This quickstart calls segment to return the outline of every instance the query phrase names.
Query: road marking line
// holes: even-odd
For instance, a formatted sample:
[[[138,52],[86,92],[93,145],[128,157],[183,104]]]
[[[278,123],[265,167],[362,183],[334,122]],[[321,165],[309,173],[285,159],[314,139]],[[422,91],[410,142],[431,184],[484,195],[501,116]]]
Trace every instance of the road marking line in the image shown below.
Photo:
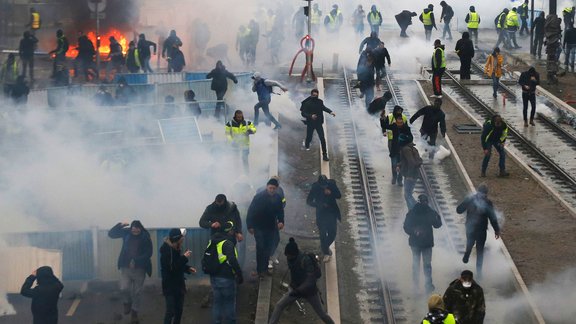
[[[81,299],[80,298],[76,298],[73,302],[70,308],[66,314],[67,317],[69,317],[73,316],[79,305],[81,301]]]
[[[341,324],[339,292],[336,258],[336,247],[335,242],[331,246],[332,252],[332,256],[329,262],[325,263],[326,299],[327,310],[330,316],[336,324]],[[327,178],[331,178],[330,173],[329,162],[322,160],[322,153],[320,156],[321,174],[326,176]],[[319,97],[325,98],[324,93],[324,85],[323,78],[317,78],[317,84],[319,92]],[[323,125],[326,141],[328,144],[328,136],[327,125],[325,122]]]

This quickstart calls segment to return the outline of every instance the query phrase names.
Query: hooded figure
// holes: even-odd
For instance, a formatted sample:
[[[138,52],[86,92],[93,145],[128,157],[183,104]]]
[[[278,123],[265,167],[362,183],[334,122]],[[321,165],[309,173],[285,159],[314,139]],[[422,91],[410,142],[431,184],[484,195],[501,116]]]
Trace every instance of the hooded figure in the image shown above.
[[[440,16],[440,21],[441,23],[444,19],[444,26],[442,38],[444,39],[448,33],[448,37],[447,40],[452,40],[452,36],[450,28],[450,22],[454,15],[454,12],[451,6],[446,3],[445,1],[441,1],[440,4],[442,8],[441,17]]]
[[[162,54],[162,58],[166,58],[168,62],[168,68],[167,72],[178,72],[174,71],[173,60],[175,56],[179,51],[179,47],[182,47],[182,42],[178,36],[176,36],[176,30],[171,30],[168,38],[165,39],[163,43]]]
[[[58,310],[57,305],[60,294],[64,287],[60,280],[55,276],[51,267],[47,266],[42,266],[28,276],[21,288],[20,294],[32,299],[31,307],[33,318],[33,324],[58,324]],[[37,282],[36,287],[31,288],[35,281]]]
[[[473,59],[475,53],[474,46],[471,40],[470,41],[470,36],[468,32],[463,32],[461,39],[457,41],[456,45],[455,50],[460,59],[460,80],[470,80],[471,76],[470,75],[471,63],[472,57]]]
[[[536,91],[537,87],[540,83],[540,78],[538,73],[532,65],[528,70],[529,71],[522,72],[519,78],[518,82],[522,89],[523,112],[524,126],[527,127],[528,125],[528,118],[527,114],[528,110],[528,103],[532,104],[531,105],[530,120],[530,125],[535,126],[534,120],[536,109]]]
[[[473,324],[482,324],[485,316],[485,302],[483,290],[473,279],[473,273],[468,270],[463,270],[460,277],[452,282],[444,293],[443,300],[446,307],[446,311],[453,314],[458,323]]]
[[[227,79],[232,80],[236,85],[238,82],[237,78],[231,73],[227,70],[222,61],[218,60],[214,69],[209,73],[206,76],[207,79],[212,79],[211,85],[211,89],[216,93],[216,98],[218,101],[216,105],[215,116],[217,118],[219,117],[221,109],[224,107],[224,97],[227,91],[228,84]]]
[[[377,36],[379,32],[379,27],[381,26],[383,21],[381,13],[378,11],[376,5],[372,5],[371,7],[371,11],[367,14],[366,18],[371,29],[371,32],[375,32]]]

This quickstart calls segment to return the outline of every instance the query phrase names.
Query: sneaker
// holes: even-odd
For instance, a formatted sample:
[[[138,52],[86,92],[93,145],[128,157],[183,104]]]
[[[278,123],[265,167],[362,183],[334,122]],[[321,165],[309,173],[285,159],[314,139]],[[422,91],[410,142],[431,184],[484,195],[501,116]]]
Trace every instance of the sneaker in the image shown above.
[[[396,184],[397,178],[395,177],[394,176],[391,182],[392,185]]]
[[[403,180],[401,179],[397,181],[397,185],[400,187],[403,187]]]
[[[305,147],[306,152],[307,151],[310,151],[310,147]]]
[[[280,262],[278,261],[280,260],[276,258],[274,261],[274,264],[278,265]]]
[[[436,98],[438,96],[434,94],[429,96],[432,98]]]
[[[329,255],[325,255],[323,258],[323,262],[326,263],[330,261],[331,260],[331,256]]]
[[[328,155],[327,154],[323,154],[323,159],[322,157],[323,161],[329,161]]]
[[[524,121],[524,127],[528,127],[528,122],[526,121]]]
[[[271,260],[269,260],[268,265],[268,270],[270,270],[274,268],[273,263],[275,263]]]
[[[468,255],[464,255],[462,261],[463,263],[467,264],[469,260],[469,256]]]
[[[279,124],[275,126],[274,129],[274,130],[278,130],[282,128],[283,127]]]
[[[484,171],[481,172],[481,177],[484,178],[486,177],[486,172]]]
[[[530,120],[530,124],[531,126],[535,126],[535,124],[533,120]]]
[[[440,99],[444,97],[441,95],[438,95],[435,97]]]
[[[495,93],[493,93],[493,98],[497,98],[497,94]]]
[[[364,93],[360,93],[359,97],[361,100],[364,96]]]
[[[501,170],[499,174],[499,177],[507,177],[511,174],[507,172],[508,171],[502,170]]]

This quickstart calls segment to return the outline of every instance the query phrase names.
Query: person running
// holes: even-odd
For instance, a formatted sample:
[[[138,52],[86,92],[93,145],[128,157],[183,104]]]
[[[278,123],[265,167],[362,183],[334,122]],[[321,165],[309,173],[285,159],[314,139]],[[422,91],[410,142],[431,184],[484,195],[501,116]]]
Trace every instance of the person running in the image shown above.
[[[324,102],[318,98],[319,93],[318,89],[313,89],[310,96],[303,101],[300,109],[302,117],[306,118],[305,122],[307,127],[306,134],[306,138],[304,142],[304,146],[306,150],[310,150],[310,144],[315,130],[318,135],[321,145],[323,160],[325,161],[329,161],[323,127],[324,119],[324,111],[335,117],[335,113],[324,105]]]
[[[410,119],[410,124],[413,124],[419,117],[423,116],[423,120],[421,125],[420,132],[422,138],[426,139],[428,144],[431,146],[429,154],[429,158],[432,160],[437,149],[436,146],[436,141],[439,127],[442,137],[446,137],[446,130],[445,113],[441,110],[442,99],[436,98],[434,101],[433,105],[426,106],[418,110]]]
[[[259,111],[261,108],[268,120],[267,124],[272,123],[275,125],[274,129],[277,130],[282,127],[280,123],[270,114],[269,109],[269,105],[271,101],[271,95],[273,92],[273,87],[275,86],[280,88],[280,89],[285,92],[289,89],[277,81],[272,80],[263,78],[259,72],[255,72],[252,77],[253,80],[252,91],[257,93],[258,99],[258,103],[254,107],[254,125],[258,127],[259,119]]]
[[[226,93],[228,88],[228,84],[227,79],[232,80],[236,85],[238,82],[237,78],[232,73],[227,70],[222,61],[218,60],[214,69],[209,73],[206,76],[207,79],[212,79],[211,84],[211,90],[215,91],[217,102],[214,117],[219,119],[221,109],[225,106],[224,97]]]

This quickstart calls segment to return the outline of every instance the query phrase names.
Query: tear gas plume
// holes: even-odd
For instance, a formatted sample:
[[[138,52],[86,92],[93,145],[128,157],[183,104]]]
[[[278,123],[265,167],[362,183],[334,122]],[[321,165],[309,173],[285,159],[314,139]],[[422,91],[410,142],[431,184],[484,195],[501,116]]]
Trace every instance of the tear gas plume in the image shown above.
[[[9,262],[0,262],[0,278],[5,278],[2,280],[0,280],[0,317],[8,315],[12,315],[17,314],[12,304],[9,303],[6,293],[8,289],[7,284],[8,286],[8,281],[4,279],[8,278],[8,268]],[[6,245],[3,239],[0,234],[0,260],[7,260],[6,251]]]

